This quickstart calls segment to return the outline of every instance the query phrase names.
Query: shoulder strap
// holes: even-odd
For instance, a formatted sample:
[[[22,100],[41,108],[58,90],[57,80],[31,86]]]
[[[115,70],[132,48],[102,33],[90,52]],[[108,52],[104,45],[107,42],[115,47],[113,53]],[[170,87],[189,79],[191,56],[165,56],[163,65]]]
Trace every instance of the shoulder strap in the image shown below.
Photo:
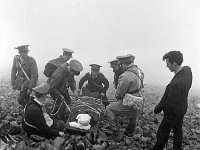
[[[39,131],[37,128],[36,126],[35,128],[35,126],[28,123],[25,119],[25,111],[26,107],[25,105],[24,112],[24,116],[23,116],[25,124],[28,126],[33,128]]]
[[[28,80],[30,81],[30,79],[23,68],[23,67],[20,62],[19,59],[19,57],[16,59],[19,65],[22,70],[22,71]]]
[[[141,82],[143,88],[143,81],[138,74],[137,75],[134,71],[128,70],[128,71],[133,73],[138,77]],[[140,75],[140,73],[141,73],[139,69],[137,69]]]

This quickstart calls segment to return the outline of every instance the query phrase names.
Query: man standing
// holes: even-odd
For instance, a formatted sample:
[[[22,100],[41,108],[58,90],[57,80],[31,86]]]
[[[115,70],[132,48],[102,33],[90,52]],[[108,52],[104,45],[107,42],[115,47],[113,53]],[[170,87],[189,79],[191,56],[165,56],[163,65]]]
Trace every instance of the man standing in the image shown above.
[[[120,64],[119,60],[115,59],[117,60],[115,60],[109,62],[110,64],[110,68],[113,68],[114,76],[114,86],[116,90],[117,88],[119,76],[124,72],[122,72],[122,68]]]
[[[160,113],[163,109],[164,113],[164,117],[158,129],[157,134],[157,141],[153,148],[155,150],[162,150],[167,142],[169,137],[170,131],[173,129],[174,136],[173,141],[173,149],[176,150],[181,150],[182,148],[182,140],[183,136],[182,129],[183,119],[185,114],[187,110],[187,100],[188,94],[192,84],[192,74],[191,70],[189,66],[182,66],[183,58],[183,54],[179,51],[170,51],[163,56],[163,60],[166,61],[167,66],[171,72],[174,72],[174,76],[170,83],[166,86],[165,92],[159,104],[155,107],[154,112],[156,114]]]
[[[53,99],[55,102],[55,106],[51,114],[53,115],[57,115],[58,112],[60,114],[58,114],[61,119],[65,121],[65,107],[66,103],[67,105],[71,103],[71,99],[69,95],[68,88],[70,87],[73,92],[74,92],[75,96],[77,96],[76,85],[75,78],[74,80],[74,75],[79,75],[83,68],[82,64],[79,61],[75,60],[71,60],[69,64],[67,62],[58,67],[52,74],[48,80],[46,82],[50,84],[50,92],[49,90],[50,95]]]
[[[132,135],[135,129],[137,117],[139,113],[139,110],[132,107],[126,106],[123,105],[123,98],[127,92],[128,93],[133,95],[137,95],[143,87],[143,80],[144,76],[142,76],[142,75],[139,68],[135,65],[133,64],[134,62],[134,56],[130,54],[123,56],[118,56],[117,58],[120,62],[122,64],[122,68],[123,72],[119,77],[117,89],[115,95],[117,101],[110,104],[106,107],[107,115],[110,125],[111,130],[117,131],[119,130],[117,124],[117,115],[120,116],[124,116],[128,118],[129,120],[128,126],[127,126],[124,134],[127,135]]]
[[[86,73],[80,80],[79,85],[79,89],[78,91],[79,93],[85,81],[88,81],[88,83],[85,88],[84,86],[81,93],[85,96],[89,96],[97,98],[102,98],[103,102],[103,103],[106,107],[109,103],[106,94],[107,89],[108,91],[109,86],[109,82],[106,77],[105,77],[103,73],[100,72],[100,67],[102,66],[95,64],[91,64],[91,73]],[[93,94],[96,93],[98,94]],[[90,96],[93,95],[95,96]]]
[[[29,56],[28,55],[29,50],[28,47],[30,45],[23,45],[16,47],[13,49],[18,49],[19,53],[19,55],[17,55],[14,57],[11,74],[11,83],[13,90],[19,90],[20,92],[20,93],[17,100],[18,100],[19,104],[24,107],[29,99],[30,98],[29,95],[31,94],[32,88],[34,88],[36,86],[38,79],[38,71],[36,62],[34,58]]]

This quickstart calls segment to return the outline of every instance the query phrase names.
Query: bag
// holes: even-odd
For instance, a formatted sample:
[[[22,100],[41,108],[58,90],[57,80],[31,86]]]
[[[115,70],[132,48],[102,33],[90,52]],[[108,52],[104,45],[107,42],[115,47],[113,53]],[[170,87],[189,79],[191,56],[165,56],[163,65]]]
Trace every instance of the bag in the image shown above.
[[[26,78],[20,77],[22,76],[17,76],[17,79],[16,77],[14,88],[19,91],[21,91],[22,84],[25,82]]]
[[[123,98],[123,103],[121,103],[125,106],[132,107],[135,109],[139,109],[138,110],[142,107],[143,100],[143,97],[136,96],[126,93],[124,97]]]
[[[57,66],[49,62],[45,65],[45,68],[43,73],[46,77],[50,77],[52,74],[57,68]]]

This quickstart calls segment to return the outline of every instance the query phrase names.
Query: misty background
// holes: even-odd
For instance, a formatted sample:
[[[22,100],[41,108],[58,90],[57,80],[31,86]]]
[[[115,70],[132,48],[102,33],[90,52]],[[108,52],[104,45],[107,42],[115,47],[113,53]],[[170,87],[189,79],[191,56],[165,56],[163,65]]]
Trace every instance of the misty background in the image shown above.
[[[75,79],[79,80],[85,73],[90,71],[89,64],[96,63],[102,66],[101,71],[109,80],[112,85],[113,79],[113,73],[108,62],[115,59],[116,56],[130,53],[136,57],[135,62],[145,73],[145,83],[149,86],[156,86],[164,88],[170,81],[174,74],[170,72],[166,65],[162,60],[162,56],[167,52],[173,50],[179,50],[183,53],[184,59],[183,65],[187,65],[191,67],[193,72],[193,82],[192,89],[199,91],[200,87],[200,0],[107,0],[16,0],[0,0],[0,78],[9,80],[13,59],[18,52],[14,47],[25,44],[30,44],[29,49],[30,49],[29,56],[35,57],[39,70],[39,78],[40,82],[46,81],[46,77],[42,74],[46,63],[50,60],[59,57],[62,53],[62,48],[68,48],[74,50],[73,59],[76,59],[83,63],[84,69],[82,73]]]

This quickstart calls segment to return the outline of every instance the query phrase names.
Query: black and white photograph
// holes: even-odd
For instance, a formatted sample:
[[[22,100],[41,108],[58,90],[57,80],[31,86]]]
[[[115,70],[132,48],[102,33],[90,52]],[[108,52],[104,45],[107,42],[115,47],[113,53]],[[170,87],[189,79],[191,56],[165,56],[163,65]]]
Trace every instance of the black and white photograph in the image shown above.
[[[200,12],[200,0],[56,0],[0,0],[0,150],[137,150],[200,150]]]

